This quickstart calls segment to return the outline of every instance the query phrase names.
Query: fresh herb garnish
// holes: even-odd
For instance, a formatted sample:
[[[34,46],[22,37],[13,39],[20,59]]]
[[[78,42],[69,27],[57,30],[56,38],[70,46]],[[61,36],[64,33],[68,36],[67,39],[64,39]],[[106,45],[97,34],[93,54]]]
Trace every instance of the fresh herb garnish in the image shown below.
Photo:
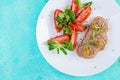
[[[71,22],[75,21],[75,13],[69,8],[71,7],[66,7],[63,12],[59,13],[57,17],[56,16],[56,21],[60,23],[55,27],[59,28],[63,28],[63,34],[67,34],[71,35],[72,34],[70,26],[69,25],[68,26],[69,22],[73,21]]]
[[[70,26],[66,25],[63,29],[63,34],[67,34],[71,35],[72,33]]]
[[[83,44],[82,45],[82,46],[87,47],[89,47],[91,45],[91,41],[89,41]]]
[[[92,35],[90,36],[90,40],[91,40],[95,39],[96,35],[96,33],[95,35],[96,31],[93,31]]]
[[[60,52],[59,48],[56,48],[57,53],[59,54]]]
[[[67,53],[64,48],[64,44],[60,44],[58,41],[54,40],[53,41],[47,42],[47,43],[49,50],[54,50],[55,48],[58,54],[59,54],[60,50],[61,51],[66,55],[67,55]]]
[[[56,51],[59,55],[60,51],[63,52],[66,56],[67,54],[67,53],[66,49],[71,51],[75,50],[74,49],[70,40],[66,40],[64,44],[60,44],[58,41],[54,40],[53,41],[47,42],[48,47],[50,51],[52,50],[56,50]]]
[[[95,23],[93,24],[92,25],[93,28],[92,29],[93,31],[89,39],[86,43],[82,44],[82,46],[88,47],[92,45],[95,46],[101,46],[102,45],[102,41],[100,41],[94,42],[94,40],[98,34],[99,36],[102,31],[104,32],[106,29],[105,27],[101,25],[101,26]]]
[[[89,2],[82,4],[82,8],[84,8],[92,5],[92,2]]]
[[[64,13],[67,14],[69,13],[70,7],[71,6],[67,6],[64,10]]]
[[[67,22],[70,22],[70,16],[68,15],[65,16]]]
[[[46,45],[50,45],[48,46],[49,50],[52,50],[56,48],[56,46],[51,42],[50,42]]]
[[[68,40],[65,42],[65,46],[64,47],[69,50],[71,51],[75,50],[74,49],[70,40]]]
[[[67,54],[66,50],[62,47],[60,47],[60,49],[66,56]]]
[[[68,8],[67,7],[64,11],[64,12],[59,13],[57,17],[56,16],[56,21],[59,22],[66,23],[67,25],[70,21],[74,21],[75,19],[75,13],[71,10]]]
[[[62,28],[63,24],[59,24],[55,27],[59,28]]]
[[[75,0],[78,5],[82,4],[81,3],[81,1],[79,0]]]
[[[71,21],[74,21],[75,19],[75,13],[71,10],[70,10],[68,15],[70,16]]]
[[[58,22],[62,22],[62,18],[58,16],[56,18],[57,23]]]
[[[63,19],[65,15],[63,14],[65,13],[59,13],[58,16],[62,19]]]

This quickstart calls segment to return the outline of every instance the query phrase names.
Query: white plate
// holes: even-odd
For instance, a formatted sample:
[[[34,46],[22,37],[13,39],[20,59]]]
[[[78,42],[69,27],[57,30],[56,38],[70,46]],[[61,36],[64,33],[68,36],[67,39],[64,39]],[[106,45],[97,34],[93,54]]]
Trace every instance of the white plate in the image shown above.
[[[91,21],[94,17],[98,15],[103,17],[109,20],[109,33],[108,31],[109,40],[107,45],[104,51],[100,52],[94,59],[85,59],[78,56],[77,55],[75,51],[73,52],[68,51],[68,55],[65,55],[62,53],[58,55],[55,51],[49,51],[46,45],[46,41],[50,38],[56,36],[54,35],[59,35],[55,32],[53,20],[53,16],[54,10],[58,8],[63,10],[66,6],[71,4],[71,0],[57,0],[59,1],[53,0],[49,0],[49,1],[45,6],[41,12],[41,13],[38,19],[36,33],[37,40],[39,48],[41,52],[41,53],[49,64],[53,66],[53,67],[61,72],[71,75],[76,76],[86,76],[95,74],[103,71],[109,67],[116,61],[120,54],[120,35],[119,37],[120,31],[120,9],[119,7],[114,0],[82,0],[82,2],[85,1],[83,2],[93,1],[93,5],[92,6],[93,10],[92,14],[88,20],[89,21]],[[79,35],[79,38],[83,38],[81,37],[85,34],[83,33]]]

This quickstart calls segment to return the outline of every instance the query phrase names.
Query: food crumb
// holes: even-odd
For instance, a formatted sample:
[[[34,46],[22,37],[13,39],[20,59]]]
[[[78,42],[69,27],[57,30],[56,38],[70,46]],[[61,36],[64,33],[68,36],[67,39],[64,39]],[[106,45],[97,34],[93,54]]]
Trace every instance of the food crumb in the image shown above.
[[[96,68],[96,66],[93,67]]]
[[[93,8],[93,10],[96,10],[96,8]]]
[[[106,21],[109,25],[109,20],[111,19],[107,18]]]
[[[51,15],[47,15],[50,17],[51,17]]]
[[[116,50],[112,49],[112,53],[113,52]]]

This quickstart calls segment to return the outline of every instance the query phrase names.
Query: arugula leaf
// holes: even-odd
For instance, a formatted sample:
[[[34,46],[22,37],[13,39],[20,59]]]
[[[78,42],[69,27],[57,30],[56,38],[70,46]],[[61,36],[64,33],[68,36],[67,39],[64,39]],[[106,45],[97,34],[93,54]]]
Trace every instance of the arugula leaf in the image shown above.
[[[55,46],[51,45],[49,45],[49,50],[51,50],[55,49]]]
[[[73,46],[70,40],[66,40],[68,41],[65,41],[65,46],[64,47],[69,50],[72,51],[74,50]]]
[[[50,50],[52,50],[56,48],[54,44],[51,42],[46,43],[48,44],[49,51]]]
[[[72,33],[70,26],[66,25],[63,30],[63,34],[67,34],[71,35]]]
[[[64,13],[67,20],[67,21],[71,21],[69,20],[74,21],[75,19],[75,13],[69,8],[65,8]]]
[[[66,56],[67,54],[66,50],[65,50],[63,45],[65,44],[60,44],[58,41],[54,40],[53,41],[47,42],[47,43],[49,50],[54,50],[55,49],[59,55],[60,49]]]
[[[48,47],[50,51],[52,50],[56,50],[57,54],[59,54],[61,50],[66,56],[67,54],[66,48],[67,49],[71,51],[75,50],[74,49],[70,40],[66,40],[64,44],[60,44],[58,41],[54,40],[53,41],[47,42]]]
[[[67,8],[66,8],[63,13],[59,13],[57,17],[56,16],[56,21],[59,22],[63,23],[67,25],[69,25],[67,24],[71,21],[74,21],[75,19],[75,13],[71,10]],[[59,26],[58,25],[58,27],[59,27]]]
[[[74,21],[75,19],[75,13],[71,10],[69,10],[69,14],[71,21]]]
[[[71,28],[69,27],[71,26],[66,25],[65,28],[68,32]]]
[[[71,21],[70,20],[70,16],[68,15],[65,16],[67,22]]]
[[[52,42],[47,42],[47,45],[53,45]]]
[[[57,53],[59,54],[59,48],[56,48]]]
[[[58,15],[56,18],[57,23],[58,22],[62,22],[62,20]]]
[[[67,54],[66,50],[62,47],[60,49],[66,56]]]
[[[59,28],[62,28],[63,24],[59,24],[55,27]]]
[[[66,8],[64,10],[64,14],[68,14],[70,9],[70,6],[66,6]]]
[[[82,4],[81,3],[81,1],[79,0],[75,0],[78,5]]]
[[[92,2],[89,2],[82,4],[82,8],[84,8],[92,5]]]
[[[64,17],[64,13],[59,13],[58,15],[62,20]]]
[[[64,26],[68,24],[68,22],[65,18],[63,21]]]
[[[64,12],[66,14],[70,13],[69,12],[69,9],[65,9]]]

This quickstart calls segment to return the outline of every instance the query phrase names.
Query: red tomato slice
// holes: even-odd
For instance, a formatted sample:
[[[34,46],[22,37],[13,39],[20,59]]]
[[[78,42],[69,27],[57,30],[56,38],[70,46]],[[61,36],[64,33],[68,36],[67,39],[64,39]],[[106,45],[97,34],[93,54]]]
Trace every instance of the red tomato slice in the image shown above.
[[[80,24],[76,27],[76,31],[81,32],[85,31],[86,29],[86,27],[84,25]]]
[[[56,21],[56,18],[59,13],[63,11],[60,11],[62,10],[56,9],[54,13],[54,20],[55,28],[57,33],[61,31],[62,29],[63,28],[59,28],[55,27],[60,23]]]
[[[76,22],[82,22],[86,20],[90,15],[92,11],[92,9],[89,5],[89,7],[84,8],[78,15],[75,21]]]
[[[71,30],[76,30],[76,26],[75,23],[69,22],[69,26],[73,29]]]
[[[48,40],[48,42],[55,40],[56,40],[60,43],[64,43],[66,40],[70,40],[70,36],[66,34],[67,35],[63,35],[57,36]]]
[[[71,38],[71,42],[73,46],[74,50],[76,48],[77,40],[77,33],[74,29],[72,32]]]
[[[76,2],[76,0],[72,0],[71,10],[76,14],[78,12],[79,8],[79,6]]]
[[[72,30],[74,30],[78,32],[82,32],[86,30],[86,27],[84,25],[80,24],[78,24],[70,22],[69,25],[71,26]]]

